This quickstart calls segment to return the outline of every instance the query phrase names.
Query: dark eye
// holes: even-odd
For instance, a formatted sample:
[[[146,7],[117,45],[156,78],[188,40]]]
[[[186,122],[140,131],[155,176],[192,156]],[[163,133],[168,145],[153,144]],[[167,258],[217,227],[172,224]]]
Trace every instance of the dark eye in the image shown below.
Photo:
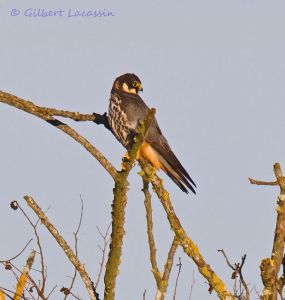
[[[139,87],[140,85],[141,84],[136,81],[133,82],[133,87]]]

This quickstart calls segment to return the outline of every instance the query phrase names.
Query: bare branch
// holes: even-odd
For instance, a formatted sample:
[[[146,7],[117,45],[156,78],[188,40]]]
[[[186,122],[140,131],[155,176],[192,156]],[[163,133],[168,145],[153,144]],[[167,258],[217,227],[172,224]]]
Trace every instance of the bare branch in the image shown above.
[[[257,180],[250,178],[249,177],[249,181],[251,184],[260,185],[274,186],[278,185],[278,182],[276,181],[272,181],[270,182]]]
[[[160,272],[158,268],[156,257],[156,250],[154,238],[153,233],[153,224],[152,215],[151,196],[148,187],[149,183],[143,179],[143,188],[142,190],[145,196],[145,200],[144,202],[146,210],[147,228],[148,241],[150,254],[150,260],[152,268],[152,272],[154,276],[158,290],[162,289],[161,279],[162,280]]]
[[[94,114],[84,114],[77,112],[73,112],[51,108],[36,106],[38,111],[44,114],[51,116],[61,116],[59,117],[69,118],[75,121],[95,121],[95,117],[96,118]]]
[[[249,300],[250,298],[250,292],[248,286],[243,278],[242,269],[244,265],[246,257],[246,255],[243,255],[242,258],[241,263],[235,263],[233,266],[232,262],[231,264],[224,250],[222,249],[217,251],[220,252],[221,252],[225,259],[228,266],[234,271],[232,274],[231,279],[235,280],[234,289],[234,295],[237,297],[235,298]],[[238,275],[240,279],[239,284],[239,292],[238,290],[236,287],[236,282]],[[245,294],[246,292],[245,298],[244,298],[243,294],[245,290]],[[243,286],[243,290],[242,288]]]
[[[30,274],[31,273],[27,273],[27,276],[32,285],[32,288],[35,288],[39,297],[43,300],[47,300],[47,299],[42,292],[40,288],[37,284],[36,282]],[[15,273],[13,269],[14,269],[19,273],[21,274],[21,270],[13,264],[10,261],[9,265],[9,269],[12,270],[12,271],[15,276],[16,279],[17,277],[17,282],[19,278],[18,277]]]
[[[34,231],[35,237],[36,235],[37,244],[39,251],[41,263],[41,270],[40,272],[42,276],[42,281],[41,294],[44,295],[45,286],[46,280],[46,274],[45,270],[44,257],[42,248],[39,235],[37,231],[37,227],[39,220],[34,224],[26,213],[16,200],[15,200],[9,205],[12,207],[17,207],[17,209],[21,209],[20,210],[26,219],[32,227]]]
[[[228,266],[234,271],[237,269],[230,263],[230,262],[224,250],[222,249],[218,249],[218,252],[221,252],[225,259]]]
[[[164,286],[165,294],[167,288],[170,275],[173,264],[174,257],[179,243],[178,242],[176,236],[173,239],[173,241],[169,250],[167,260],[165,266],[163,275],[162,279]]]
[[[64,239],[59,233],[57,229],[52,225],[44,213],[32,197],[28,196],[24,196],[25,201],[26,201],[29,206],[37,215],[41,220],[41,221],[53,236],[67,256],[72,264],[76,267],[86,287],[89,294],[90,299],[93,300],[97,300],[98,295],[96,292],[92,282],[87,272],[86,272],[84,264],[80,262],[71,248]]]
[[[8,298],[13,300],[13,297],[9,295],[9,293],[12,294],[14,294],[14,292],[6,288],[0,286],[0,300],[6,300],[5,296],[8,297]]]
[[[176,299],[176,297],[178,282],[182,266],[181,259],[181,257],[179,257],[179,263],[177,264],[178,268],[178,271],[175,283],[175,285],[173,299],[174,300]]]
[[[242,259],[239,269],[239,274],[241,282],[246,292],[246,300],[249,300],[250,298],[250,292],[248,286],[245,281],[243,277],[242,270],[246,257],[246,255],[244,255],[243,254]]]
[[[156,193],[167,215],[169,223],[185,253],[193,259],[198,268],[200,273],[204,276],[210,285],[211,288],[215,290],[218,295],[219,299],[234,299],[233,295],[230,292],[226,287],[224,283],[205,261],[197,246],[194,243],[189,237],[185,231],[176,215],[170,199],[169,194],[165,189],[163,185],[162,180],[156,175],[155,171],[150,164],[141,158],[139,161],[145,176],[146,176],[147,180],[151,182]]]
[[[193,270],[192,278],[192,282],[190,288],[190,293],[188,299],[189,300],[191,300],[194,286],[195,284],[195,279],[194,272]]]
[[[58,286],[54,286],[46,298],[48,300],[49,298],[55,290],[57,287]]]
[[[156,254],[156,250],[153,232],[152,208],[151,203],[151,195],[148,188],[149,182],[143,177],[143,188],[142,190],[145,196],[145,200],[144,202],[146,210],[147,228],[148,239],[150,254],[150,259],[152,267],[152,271],[155,279],[157,287],[156,300],[163,300],[167,291],[168,284],[173,262],[174,257],[178,244],[175,236],[169,250],[167,260],[165,264],[163,276],[161,276],[159,269],[157,265]]]
[[[17,283],[16,291],[14,295],[14,300],[20,300],[22,297],[22,295],[26,286],[27,281],[28,277],[28,274],[34,261],[35,253],[37,253],[33,250],[32,250],[28,258],[25,266],[23,270]]]
[[[95,287],[97,290],[100,281],[104,266],[105,261],[105,257],[107,248],[108,245],[110,240],[109,236],[109,232],[111,225],[111,223],[110,223],[104,235],[101,232],[97,226],[96,226],[98,231],[101,236],[103,240],[103,248],[99,246],[98,246],[101,251],[102,251],[102,255],[100,265],[100,269],[97,278],[96,282]]]
[[[76,230],[74,233],[74,240],[75,246],[74,244],[75,252],[76,257],[78,257],[78,234],[82,223],[83,215],[83,211],[84,205],[83,200],[80,194],[81,205],[80,216],[78,225]],[[74,285],[77,273],[77,269],[75,267],[74,270],[74,274],[71,281],[69,288],[66,289],[70,292],[65,294],[64,300],[66,300],[69,294],[71,294],[71,291]]]
[[[148,239],[150,254],[150,259],[152,267],[152,271],[155,279],[157,287],[156,300],[163,300],[165,296],[168,286],[169,278],[173,263],[173,259],[178,245],[175,236],[173,241],[169,250],[167,259],[164,270],[163,276],[161,276],[159,269],[157,265],[156,254],[156,250],[153,232],[152,208],[151,203],[151,195],[148,189],[149,183],[143,178],[143,188],[142,190],[145,196],[145,200],[144,202],[146,210],[147,228]]]
[[[116,169],[112,165],[98,149],[94,146],[86,139],[80,135],[73,129],[66,124],[52,117],[52,116],[57,114],[63,116],[75,119],[78,121],[79,119],[86,120],[90,118],[90,120],[94,121],[94,115],[82,115],[78,113],[75,113],[40,107],[29,101],[24,100],[11,94],[0,91],[0,102],[4,103],[17,108],[38,117],[59,129],[67,134],[72,138],[82,145],[90,154],[94,156],[105,169],[112,177],[114,179],[117,173]],[[51,115],[47,114],[52,111],[52,115]]]
[[[143,300],[146,300],[146,290],[145,288],[143,295]]]
[[[267,258],[263,259],[260,266],[261,272],[261,277],[264,285],[263,296],[264,299],[276,299],[277,297],[278,287],[279,283],[278,274],[282,263],[284,251],[285,225],[285,178],[282,173],[281,167],[279,163],[274,163],[274,171],[276,179],[277,184],[275,182],[274,185],[278,184],[280,188],[280,193],[278,197],[277,217],[274,238],[273,246],[271,256],[271,258]]]

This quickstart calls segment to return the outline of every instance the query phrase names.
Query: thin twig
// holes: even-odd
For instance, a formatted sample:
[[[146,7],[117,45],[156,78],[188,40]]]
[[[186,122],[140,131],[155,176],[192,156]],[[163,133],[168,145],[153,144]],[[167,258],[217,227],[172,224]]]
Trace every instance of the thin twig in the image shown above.
[[[242,298],[248,300],[250,299],[250,292],[248,286],[245,281],[242,273],[242,269],[244,265],[246,259],[246,255],[243,255],[241,261],[241,263],[235,263],[233,266],[232,262],[231,264],[224,250],[223,249],[219,249],[218,252],[221,252],[225,259],[227,264],[233,271],[231,279],[234,279],[234,294],[239,300],[243,296],[244,290],[245,292],[245,298]],[[238,293],[237,282],[237,278],[239,276],[239,291]],[[240,296],[238,294],[239,292]],[[243,290],[242,288],[243,286]]]
[[[74,298],[78,300],[82,300],[82,298],[80,298],[80,297],[75,295],[74,293],[70,292],[70,293]]]
[[[225,259],[228,266],[234,271],[237,269],[230,263],[230,262],[224,250],[223,249],[219,249],[216,251],[221,252]]]
[[[243,254],[242,259],[239,269],[239,274],[241,283],[243,286],[246,292],[246,300],[249,300],[250,298],[250,292],[248,286],[245,281],[243,277],[242,270],[246,257],[246,255],[244,255]]]
[[[10,299],[14,300],[12,299],[14,298],[7,293],[15,294],[14,293],[14,291],[8,289],[1,286],[0,287],[0,292],[1,290],[3,294]]]
[[[174,293],[173,296],[173,300],[177,299],[176,298],[177,289],[178,283],[179,278],[182,266],[181,259],[181,257],[177,258],[179,259],[179,263],[177,264],[178,268],[178,271],[175,283]]]
[[[39,297],[43,300],[47,300],[47,299],[42,292],[40,287],[38,286],[36,282],[30,274],[29,272],[27,275],[29,280],[31,283],[33,288],[35,288]],[[21,273],[21,270],[12,263],[10,263],[10,267],[12,268],[12,272],[14,268],[18,273]],[[19,279],[18,275],[17,277],[16,275],[15,277]],[[15,273],[14,274],[15,276]]]
[[[46,299],[48,300],[51,295],[55,290],[57,288],[57,284],[56,287],[55,285],[47,296]]]
[[[16,255],[9,259],[4,260],[0,260],[0,263],[3,263],[9,261],[9,262],[12,261],[18,257],[22,254],[33,239],[30,239],[21,251]]]
[[[109,232],[111,225],[111,223],[110,223],[105,233],[106,234],[102,234],[100,230],[96,225],[96,227],[100,235],[103,240],[103,247],[98,246],[102,253],[100,264],[100,268],[95,285],[96,290],[97,289],[100,281],[104,266],[105,260],[105,258],[107,247],[109,243],[110,239],[108,236],[109,236]]]
[[[190,293],[188,299],[189,300],[191,300],[194,286],[195,284],[195,279],[194,272],[193,270],[192,277],[192,282],[190,288]]]
[[[76,230],[74,233],[74,240],[75,246],[74,244],[75,252],[76,257],[78,257],[78,234],[81,227],[83,216],[83,211],[84,205],[83,200],[80,194],[81,205],[80,216],[78,225]],[[71,291],[74,285],[77,273],[77,269],[75,267],[74,269],[74,274],[71,281],[69,288],[67,288],[69,292],[65,294],[64,300],[66,300],[69,294],[71,294]]]
[[[20,300],[21,297],[22,299],[22,295],[26,286],[28,277],[28,274],[34,261],[34,259],[36,252],[33,250],[32,250],[28,258],[25,266],[23,270],[20,275],[19,279],[17,283],[16,290],[14,297],[14,300]]]
[[[26,219],[32,227],[34,231],[35,237],[36,235],[37,245],[39,249],[39,250],[41,265],[41,271],[40,271],[42,278],[41,294],[44,295],[45,285],[47,276],[46,276],[44,264],[44,257],[39,235],[37,231],[37,227],[39,220],[39,218],[35,224],[34,224],[24,210],[19,204],[17,201],[13,201],[14,205],[15,203],[18,209],[19,208],[22,213]]]
[[[67,256],[70,261],[77,269],[85,285],[91,300],[97,300],[98,298],[97,294],[94,288],[93,283],[90,278],[87,272],[86,272],[84,264],[81,263],[74,253],[71,248],[64,239],[59,233],[57,229],[53,226],[39,206],[37,204],[33,198],[29,196],[24,196],[25,201],[26,201],[29,206],[37,215],[41,220],[41,221],[53,236]]]

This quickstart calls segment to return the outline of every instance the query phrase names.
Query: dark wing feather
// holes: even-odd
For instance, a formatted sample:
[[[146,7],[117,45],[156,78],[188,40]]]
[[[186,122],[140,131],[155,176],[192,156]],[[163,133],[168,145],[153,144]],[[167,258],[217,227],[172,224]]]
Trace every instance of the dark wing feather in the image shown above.
[[[121,109],[126,113],[129,124],[132,128],[132,129],[136,129],[138,125],[138,120],[144,121],[150,109],[148,107],[144,102],[139,95],[121,92],[120,99],[121,97]]]
[[[182,165],[178,159],[172,151],[166,139],[163,135],[160,129],[156,119],[154,118],[153,122],[150,127],[146,138],[146,142],[150,143],[152,147],[156,150],[174,171],[178,176],[179,178],[175,177],[173,173],[166,169],[165,171],[170,178],[175,182],[182,191],[188,193],[188,191],[185,186],[186,186],[194,193],[196,193],[193,187],[196,187],[196,185],[188,173]],[[120,96],[122,101],[121,106],[122,110],[126,113],[130,129],[135,129],[138,125],[138,120],[143,121],[146,117],[149,110],[148,106],[144,102],[139,95],[126,93],[122,92]]]
[[[180,183],[182,182],[178,180],[180,179],[178,179],[170,172],[166,170],[166,173],[173,181],[181,190],[187,194],[189,193],[187,189],[184,184]],[[191,191],[195,194],[196,194],[195,190],[191,187],[193,186],[190,186]]]
[[[172,151],[166,139],[161,132],[156,120],[154,122],[151,126],[147,135],[146,140],[166,161],[169,165],[179,177],[179,180],[172,174],[167,169],[165,170],[168,176],[184,191],[181,187],[182,183],[188,187],[194,194],[195,192],[193,186],[196,187],[195,183]],[[176,182],[179,181],[179,184]]]

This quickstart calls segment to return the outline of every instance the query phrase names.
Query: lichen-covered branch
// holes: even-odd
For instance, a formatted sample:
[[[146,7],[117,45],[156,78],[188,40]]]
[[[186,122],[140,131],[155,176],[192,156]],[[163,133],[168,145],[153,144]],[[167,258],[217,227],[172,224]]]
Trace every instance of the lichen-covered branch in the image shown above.
[[[276,179],[276,185],[278,184],[280,188],[280,193],[278,197],[277,205],[277,217],[271,258],[266,258],[262,260],[260,268],[261,270],[261,276],[264,286],[262,300],[273,300],[277,299],[278,286],[279,282],[278,276],[280,268],[282,263],[284,252],[285,225],[285,176],[283,176],[281,168],[279,163],[274,163],[274,171]],[[268,185],[265,181],[263,185]]]
[[[166,294],[170,275],[176,250],[178,245],[178,244],[175,236],[169,250],[167,260],[164,267],[163,277],[161,274],[158,267],[156,257],[156,250],[153,232],[152,208],[151,203],[151,195],[148,188],[149,183],[143,178],[143,188],[142,190],[145,196],[145,200],[144,202],[146,210],[147,228],[148,241],[149,245],[150,255],[150,260],[152,268],[152,272],[156,281],[157,291],[155,299],[158,300],[163,300]]]
[[[167,260],[164,267],[164,272],[162,277],[163,287],[165,290],[165,294],[166,292],[170,275],[173,264],[174,257],[179,243],[177,240],[176,236],[174,236],[173,241],[168,252]]]
[[[32,197],[28,196],[23,196],[28,205],[37,215],[41,221],[44,226],[45,226],[55,239],[59,245],[65,253],[70,261],[74,266],[77,270],[81,277],[85,285],[91,300],[98,300],[98,295],[94,288],[93,283],[85,269],[85,265],[81,263],[71,248],[64,239],[59,233],[58,231],[45,215],[45,214]]]
[[[178,242],[182,247],[185,253],[190,257],[191,257],[197,266],[200,273],[205,277],[208,282],[210,286],[217,294],[220,299],[234,299],[233,295],[230,292],[227,288],[224,283],[206,262],[199,250],[199,249],[186,233],[174,211],[168,192],[164,188],[161,180],[156,174],[152,167],[144,160],[140,158],[140,163],[143,170],[147,179],[153,184],[153,188],[161,202],[167,215],[171,228],[174,232]]]
[[[96,119],[96,115],[92,114],[84,114],[77,112],[73,112],[51,108],[42,107],[35,104],[33,102],[24,100],[9,93],[4,92],[0,90],[0,101],[9,105],[14,106],[29,113],[32,111],[51,116],[58,116],[62,117],[69,118],[75,121],[93,121]]]
[[[31,114],[45,121],[59,129],[67,134],[83,146],[90,154],[94,156],[110,175],[115,178],[117,171],[102,153],[85,138],[77,133],[76,131],[66,124],[58,120],[53,117],[55,115],[70,118],[77,121],[85,121],[87,120],[94,121],[95,117],[94,115],[88,115],[80,114],[77,112],[70,112],[61,110],[57,110],[52,108],[45,108],[38,106],[33,103],[29,101],[24,100],[18,97],[11,94],[0,91],[0,102],[4,103]]]
[[[112,230],[110,244],[110,250],[108,258],[104,280],[105,283],[104,300],[111,300],[115,299],[115,293],[116,279],[119,272],[119,267],[121,260],[124,230],[125,216],[125,209],[127,201],[127,197],[128,183],[127,178],[136,158],[137,158],[140,148],[144,140],[150,125],[154,117],[155,110],[151,109],[143,123],[142,122],[137,130],[137,133],[134,139],[134,143],[122,161],[122,168],[121,172],[118,172],[115,178],[114,198],[112,206]]]
[[[147,230],[148,239],[150,254],[150,260],[152,268],[152,272],[154,276],[158,290],[161,290],[161,276],[160,272],[158,268],[156,257],[156,250],[154,238],[153,233],[153,227],[152,212],[151,199],[151,195],[148,189],[148,187],[149,183],[147,181],[143,180],[143,192],[145,196],[145,200],[144,202],[146,210]]]
[[[164,270],[163,275],[160,281],[159,289],[157,291],[155,300],[164,300],[164,299],[166,295],[169,282],[169,279],[173,264],[174,257],[178,246],[179,244],[177,241],[176,237],[174,235],[173,241],[168,252],[168,254],[166,262],[164,266]]]

